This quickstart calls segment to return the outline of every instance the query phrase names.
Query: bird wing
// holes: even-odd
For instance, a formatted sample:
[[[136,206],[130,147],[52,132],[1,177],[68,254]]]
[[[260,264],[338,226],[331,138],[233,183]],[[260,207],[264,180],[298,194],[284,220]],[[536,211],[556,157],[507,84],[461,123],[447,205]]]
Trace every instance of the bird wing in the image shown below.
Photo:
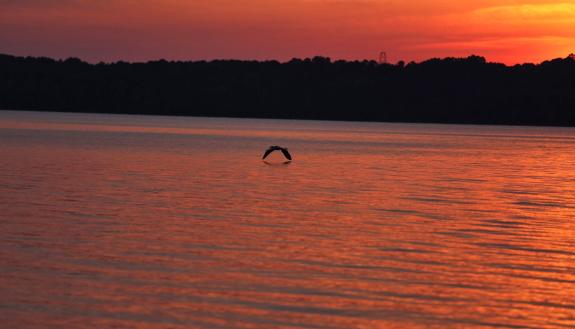
[[[263,159],[264,159],[271,153],[276,149],[272,148],[268,148],[265,152],[262,158]]]
[[[287,149],[282,148],[281,150],[284,155],[288,160],[292,160],[291,154],[289,153]]]

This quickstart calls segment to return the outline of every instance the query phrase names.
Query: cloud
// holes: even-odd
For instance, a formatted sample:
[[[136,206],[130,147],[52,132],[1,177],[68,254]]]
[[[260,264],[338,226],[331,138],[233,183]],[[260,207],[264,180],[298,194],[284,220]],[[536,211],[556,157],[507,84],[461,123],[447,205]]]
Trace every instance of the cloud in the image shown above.
[[[89,3],[91,1],[83,0],[0,0],[0,7],[46,7],[63,6],[83,4]]]
[[[484,8],[474,11],[474,16],[480,20],[491,20],[512,22],[521,21],[553,22],[568,21],[575,22],[575,3],[551,3],[549,4],[534,4],[514,5],[500,6]]]
[[[516,47],[519,45],[525,45],[536,44],[556,47],[559,46],[571,45],[575,40],[575,38],[550,36],[524,37],[515,37],[511,36],[499,37],[478,37],[471,39],[468,37],[461,37],[460,40],[456,40],[440,42],[435,42],[423,43],[413,46],[412,49],[467,49],[490,50],[496,51],[508,49]]]
[[[139,4],[134,0],[0,0],[0,10],[29,10],[36,11],[58,9],[58,10],[67,9],[83,9],[104,8],[108,8],[113,5],[124,4],[129,5]]]

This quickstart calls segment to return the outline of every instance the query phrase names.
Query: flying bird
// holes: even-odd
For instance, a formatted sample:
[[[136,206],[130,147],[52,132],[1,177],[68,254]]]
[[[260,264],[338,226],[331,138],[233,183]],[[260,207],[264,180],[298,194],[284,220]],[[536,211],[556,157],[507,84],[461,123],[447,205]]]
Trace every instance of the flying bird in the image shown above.
[[[292,157],[287,148],[285,148],[278,146],[270,146],[265,152],[262,159],[264,159],[270,154],[275,151],[280,150],[287,159],[291,161],[292,159]]]

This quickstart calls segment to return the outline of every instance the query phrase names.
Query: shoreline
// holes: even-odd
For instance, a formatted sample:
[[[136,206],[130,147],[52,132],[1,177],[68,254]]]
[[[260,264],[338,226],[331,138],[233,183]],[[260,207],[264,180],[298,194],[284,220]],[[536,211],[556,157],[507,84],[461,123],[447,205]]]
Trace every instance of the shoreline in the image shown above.
[[[223,116],[182,115],[172,115],[148,113],[136,113],[132,112],[128,113],[106,112],[73,111],[53,110],[34,110],[4,109],[0,108],[0,112],[27,113],[65,114],[77,115],[88,114],[97,114],[117,116],[136,116],[153,117],[176,118],[191,118],[214,119],[255,120],[262,120],[287,121],[298,122],[302,121],[307,122],[346,123],[382,124],[415,125],[441,125],[490,127],[509,127],[554,128],[575,128],[575,125],[555,125],[515,124],[474,123],[456,122],[399,121],[372,121],[354,120],[332,119],[316,119],[294,118],[262,117],[245,117]]]

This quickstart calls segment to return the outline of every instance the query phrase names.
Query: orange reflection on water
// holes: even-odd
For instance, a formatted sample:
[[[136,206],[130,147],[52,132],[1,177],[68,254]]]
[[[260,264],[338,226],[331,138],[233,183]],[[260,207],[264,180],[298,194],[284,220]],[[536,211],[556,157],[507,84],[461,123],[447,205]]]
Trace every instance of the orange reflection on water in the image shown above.
[[[574,326],[575,279],[573,237],[575,158],[571,152],[575,137],[572,130],[553,129],[264,121],[260,120],[140,118],[136,128],[129,117],[86,116],[61,118],[58,128],[38,117],[33,129],[0,129],[4,145],[0,152],[0,185],[2,189],[0,256],[2,263],[0,313],[9,327],[55,327],[228,328],[311,327],[348,328],[387,328],[506,327],[557,328]],[[277,141],[291,150],[295,160],[289,165],[266,165],[259,160],[264,149]],[[284,161],[278,153],[269,157],[273,164]]]

